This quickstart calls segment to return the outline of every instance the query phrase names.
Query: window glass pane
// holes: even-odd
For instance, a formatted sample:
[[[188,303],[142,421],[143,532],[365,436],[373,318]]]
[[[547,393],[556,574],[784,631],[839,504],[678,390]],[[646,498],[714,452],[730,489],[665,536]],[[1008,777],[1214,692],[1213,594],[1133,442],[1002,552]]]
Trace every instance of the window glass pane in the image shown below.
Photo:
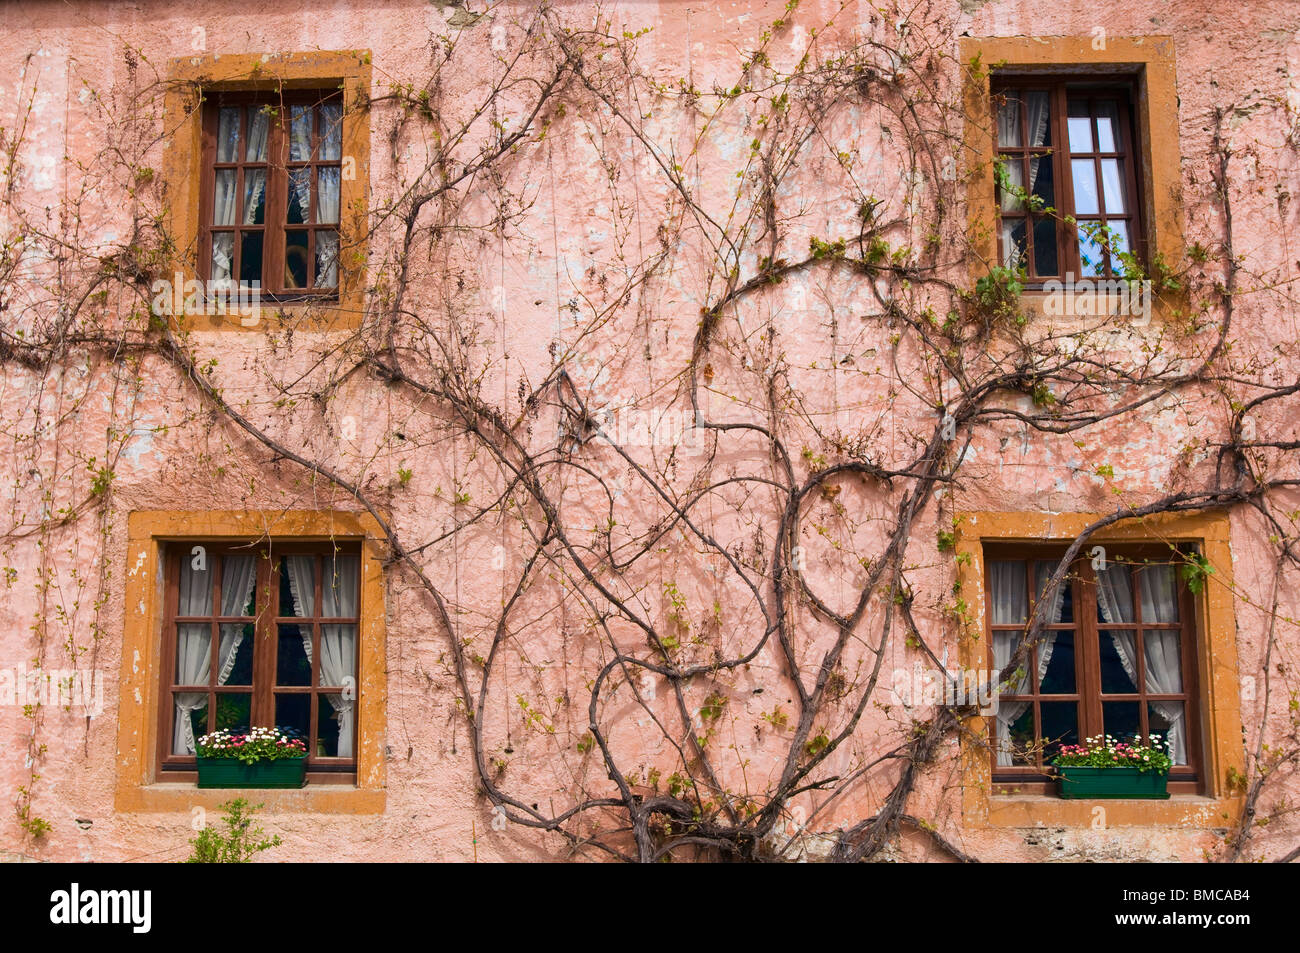
[[[1011,561],[993,560],[988,563],[989,577],[989,594],[992,601],[992,621],[994,625],[1013,625],[1026,623],[1027,619],[1026,564],[1019,560]]]
[[[357,624],[326,624],[321,626],[321,655],[318,686],[344,688],[355,691],[355,671],[357,636]]]
[[[1112,269],[1117,273],[1121,273],[1124,267],[1117,256],[1121,253],[1129,252],[1129,244],[1127,223],[1123,221],[1112,221],[1108,223],[1108,227],[1113,234],[1110,237],[1111,253],[1109,257]]]
[[[1092,121],[1089,114],[1088,101],[1072,99],[1068,102],[1067,122],[1070,153],[1089,153],[1093,151]]]
[[[220,629],[220,638],[218,648],[218,660],[219,668],[216,681],[217,685],[246,686],[252,684],[253,651],[255,644],[255,632],[252,622],[245,624],[221,624]]]
[[[1060,585],[1048,596],[1050,603],[1044,620],[1045,624],[1066,624],[1074,622],[1071,583],[1068,571]],[[1036,561],[1035,566],[1035,599],[1043,599],[1049,582],[1058,565],[1055,561]]]
[[[216,729],[228,728],[237,729],[250,727],[251,717],[251,694],[243,693],[221,693],[216,696]]]
[[[210,274],[211,279],[217,281],[230,280],[233,255],[234,234],[230,232],[224,233],[214,233],[212,237],[212,250]]]
[[[337,102],[331,102],[321,106],[319,112],[319,133],[320,139],[319,156],[320,160],[339,160],[341,155],[341,138],[342,104]]]
[[[290,555],[282,558],[280,564],[280,590],[279,613],[281,617],[291,616],[308,617],[315,615],[315,575],[316,557],[309,555]]]
[[[1013,93],[1008,93],[1006,101],[999,106],[997,122],[998,126],[998,143],[1000,147],[1013,148],[1020,148],[1022,143],[1020,117],[1020,99]]]
[[[1026,248],[1026,225],[1024,219],[1004,220],[1001,224],[1003,265],[1009,268],[1018,268],[1023,265]]]
[[[284,686],[306,686],[311,684],[311,651],[312,625],[279,624],[278,629],[277,662],[277,671],[276,684]]]
[[[322,224],[338,223],[340,174],[340,169],[336,167],[323,167],[318,169],[317,176],[317,194],[318,205],[316,222]]]
[[[1020,643],[1022,633],[1007,631],[994,631],[993,636],[995,677],[1007,666]],[[1019,676],[1012,675],[1007,683],[1002,684],[999,688],[1000,694],[1009,695],[1025,694],[1029,691],[1028,671],[1032,663],[1031,657],[1026,655],[1025,660],[1018,669]]]
[[[305,230],[287,230],[285,237],[285,286],[291,288],[303,288],[307,286],[309,262],[308,241],[309,232]]]
[[[1054,206],[1055,202],[1052,160],[1048,157],[1035,157],[1029,160],[1030,185],[1029,190],[1032,195],[1040,199],[1041,203],[1034,203],[1036,211],[1041,211]]]
[[[193,686],[209,684],[211,663],[211,626],[207,623],[183,623],[177,625],[177,652],[175,678],[174,684]]]
[[[998,721],[999,747],[998,765],[1033,766],[1038,763],[1034,751],[1036,744],[1037,734],[1034,729],[1034,718],[1032,705],[1028,703],[1016,703],[1008,720],[1000,717]],[[1020,709],[1018,714],[1016,708]]]
[[[1083,232],[1083,225],[1088,223],[1081,222],[1078,235],[1082,275],[1093,276],[1104,274],[1105,266],[1101,247]]]
[[[1040,706],[1042,725],[1043,759],[1046,764],[1053,757],[1061,745],[1078,744],[1078,735],[1077,702],[1042,702]]]
[[[1182,701],[1161,701],[1148,703],[1148,723],[1153,743],[1163,747],[1176,764],[1188,764],[1187,755],[1185,705]]]
[[[1049,95],[1044,91],[1036,91],[1026,94],[1026,102],[1029,142],[1031,147],[1041,147],[1050,146],[1050,124]]]
[[[1146,690],[1153,694],[1177,694],[1183,691],[1181,668],[1180,632],[1176,630],[1145,630],[1143,634]]]
[[[1144,623],[1175,623],[1179,621],[1179,612],[1176,582],[1176,568],[1172,565],[1151,565],[1139,571],[1139,584],[1141,591],[1142,618]]]
[[[181,566],[179,584],[178,616],[209,616],[212,612],[212,599],[213,579],[211,573],[211,561],[205,559],[202,570],[194,568],[194,560],[188,552],[183,552],[180,561]]]
[[[318,695],[318,736],[315,754],[320,757],[336,757],[340,755],[339,747],[340,733],[340,713],[335,710],[325,695]]]
[[[213,207],[212,224],[218,226],[227,226],[235,224],[235,209],[236,181],[237,169],[221,169],[215,171],[214,198]]]
[[[256,560],[255,556],[242,554],[222,555],[221,606],[221,616],[254,616]]]
[[[310,222],[311,170],[309,166],[288,169],[287,224],[301,224]]]
[[[241,224],[250,225],[260,225],[264,223],[265,217],[265,169],[251,169],[245,168],[244,173],[244,189],[242,206],[243,214]]]
[[[1040,692],[1046,694],[1073,694],[1075,690],[1075,667],[1074,632],[1067,630],[1047,631],[1038,646],[1039,659],[1038,666],[1039,671],[1044,673],[1040,681]]]
[[[1134,613],[1134,590],[1132,590],[1132,569],[1128,563],[1114,562],[1097,572],[1097,621],[1112,623],[1129,623],[1136,620]]]
[[[1125,212],[1124,190],[1119,159],[1100,159],[1105,210],[1107,214],[1121,214]]]
[[[241,236],[240,267],[239,280],[245,282],[262,281],[262,266],[263,236],[261,232],[244,231]]]
[[[356,597],[361,585],[361,557],[354,555],[325,556],[321,563],[324,567],[325,579],[321,579],[321,615],[328,619],[356,619]]]
[[[289,728],[300,733],[305,740],[310,734],[310,707],[312,695],[308,693],[275,693],[275,723],[277,728]]]
[[[290,139],[289,162],[302,162],[309,161],[311,153],[312,115],[312,109],[308,106],[291,106],[290,111]]]
[[[248,128],[245,155],[245,162],[265,162],[267,158],[267,138],[270,117],[267,107],[254,106],[248,108]]]
[[[1112,101],[1103,101],[1096,104],[1097,116],[1096,120],[1097,128],[1098,152],[1117,152],[1121,141],[1119,133],[1117,104]]]
[[[1056,239],[1056,222],[1051,219],[1036,219],[1034,227],[1034,245],[1035,273],[1039,276],[1051,276],[1059,273]]]
[[[1113,737],[1116,741],[1132,744],[1135,738],[1140,739],[1141,732],[1139,716],[1139,703],[1135,701],[1122,701],[1118,702],[1102,702],[1103,732]]]
[[[1072,159],[1071,170],[1075,211],[1079,215],[1099,214],[1099,209],[1094,162],[1090,159]]]
[[[238,154],[237,149],[239,134],[239,109],[235,107],[227,107],[219,110],[217,140],[216,161],[220,163],[235,162]]]
[[[1101,675],[1101,690],[1103,694],[1128,694],[1137,692],[1137,659],[1136,634],[1135,630],[1101,629],[1098,634]]]
[[[174,715],[172,753],[178,755],[192,755],[196,753],[191,743],[208,732],[208,708],[209,696],[205,693],[174,693],[173,698]],[[188,723],[189,732],[185,731]]]
[[[1009,185],[1017,189],[1024,189],[1024,172],[1022,162],[1019,157],[1003,158],[1002,163]],[[1000,189],[1000,196],[1001,211],[1006,212],[1023,211],[1023,203],[1012,189]]]
[[[322,288],[332,288],[337,286],[338,235],[335,231],[317,230],[316,235],[316,254],[317,258],[316,279],[315,286]]]

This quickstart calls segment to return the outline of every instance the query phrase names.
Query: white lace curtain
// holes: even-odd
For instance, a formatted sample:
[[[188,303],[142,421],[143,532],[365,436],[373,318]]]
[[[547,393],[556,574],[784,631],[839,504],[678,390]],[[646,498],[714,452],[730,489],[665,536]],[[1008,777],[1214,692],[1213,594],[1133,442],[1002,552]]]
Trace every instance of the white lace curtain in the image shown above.
[[[1050,110],[1050,97],[1043,93],[1030,92],[1021,97],[1009,98],[1005,105],[999,109],[997,118],[999,143],[1005,146],[1021,147],[1020,111],[1023,107],[1027,111],[1027,124],[1030,138],[1029,147],[1038,147],[1046,145]],[[1032,195],[1041,164],[1051,161],[1050,157],[1031,157],[1029,163],[1030,180],[1026,190]],[[1017,159],[1007,163],[1008,174],[1014,184],[1024,186],[1022,169]],[[1004,193],[1002,200],[1002,211],[1007,212],[1019,210],[1019,201],[1013,196]]]
[[[186,623],[178,625],[177,682],[184,685],[203,685],[209,682],[211,663],[211,623]],[[241,616],[254,589],[256,565],[254,556],[224,556],[220,616]],[[212,594],[213,582],[210,569],[195,570],[187,557],[182,560],[179,588],[178,616],[212,616]],[[174,695],[175,715],[173,739],[173,754],[192,755],[196,753],[196,743],[190,713],[207,706],[209,695],[205,692],[181,692]],[[244,638],[242,623],[220,624],[217,685],[224,685],[230,677],[238,650]]]
[[[1175,630],[1148,630],[1144,631],[1144,656],[1147,692],[1160,694],[1182,693],[1182,683],[1179,632]],[[1141,569],[1141,610],[1143,623],[1177,623],[1178,613],[1175,567],[1171,565],[1154,565]],[[1134,623],[1134,615],[1130,568],[1122,565],[1111,565],[1098,574],[1098,605],[1103,619],[1110,624]],[[1175,764],[1186,764],[1185,706],[1180,702],[1150,702],[1170,726],[1167,732],[1170,754]],[[1108,634],[1126,673],[1136,688],[1138,681],[1136,634],[1134,630],[1110,630]]]
[[[215,179],[213,225],[235,225],[236,169],[217,170]],[[269,115],[258,107],[248,109],[248,122],[244,162],[266,162]],[[255,224],[255,211],[262,203],[265,190],[265,170],[244,169],[244,199],[242,224]],[[238,130],[238,112],[233,109],[223,109],[220,115],[218,139],[219,162],[235,162]]]
[[[990,566],[993,624],[998,625],[1025,625],[1028,621],[1027,583],[1024,562],[992,561]],[[1013,765],[1013,751],[1010,741],[1010,728],[1028,709],[1030,703],[1022,701],[1000,701],[997,713],[997,763],[1001,766]],[[993,633],[994,667],[999,673],[1008,665],[1024,633],[1003,631]],[[1038,656],[1035,684],[1041,682],[1050,664],[1057,633],[1046,629],[1041,632],[1037,646]],[[1049,603],[1043,623],[1047,626],[1061,622],[1066,584],[1058,586],[1054,592],[1044,597]],[[1042,562],[1035,565],[1035,590],[1042,594],[1056,566],[1052,562]],[[1018,694],[1032,690],[1027,672],[1015,681],[1001,687],[1000,694]]]
[[[337,757],[353,757],[357,625],[353,624],[322,624],[321,632],[320,685],[345,686],[349,691],[341,693],[328,693],[324,696],[336,713],[339,725]],[[321,592],[321,615],[326,618],[344,618],[357,616],[360,556],[344,555],[322,561],[326,571]],[[310,616],[315,596],[315,556],[310,556],[285,556],[295,616]],[[310,625],[299,626],[308,661],[312,661],[313,649]]]

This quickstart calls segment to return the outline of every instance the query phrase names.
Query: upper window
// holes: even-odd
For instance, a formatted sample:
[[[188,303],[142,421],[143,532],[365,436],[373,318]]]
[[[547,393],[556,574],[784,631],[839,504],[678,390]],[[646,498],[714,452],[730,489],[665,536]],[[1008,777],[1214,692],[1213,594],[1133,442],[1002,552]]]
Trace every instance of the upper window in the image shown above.
[[[357,549],[307,543],[223,545],[198,542],[168,544],[165,560],[166,598],[160,743],[160,762],[165,770],[194,770],[197,738],[216,729],[274,725],[294,732],[307,743],[309,771],[350,771],[355,767],[360,556]]]
[[[997,131],[999,254],[1003,266],[1023,269],[1030,283],[1053,278],[1116,277],[1125,274],[1121,255],[1130,252],[1142,257],[1136,130],[1131,118],[1131,85],[1103,85],[1090,81],[1038,77],[995,82],[992,89]]]
[[[990,545],[987,551],[987,614],[990,670],[998,673],[1010,662],[1038,602],[1047,601],[1044,629],[1021,669],[1021,677],[1002,687],[998,702],[993,770],[995,781],[1030,781],[1041,778],[1059,746],[1106,733],[1122,740],[1158,734],[1176,764],[1170,773],[1171,790],[1195,790],[1200,751],[1196,711],[1194,633],[1195,603],[1167,550],[1106,547],[1105,566],[1094,569],[1091,559],[1079,558],[1057,590],[1045,591],[1063,550]]]
[[[286,91],[271,94],[211,93],[205,98],[203,120],[203,184],[200,203],[200,277],[213,281],[226,281],[259,286],[263,294],[282,300],[337,296],[339,281],[339,234],[342,163],[343,105],[341,93]]]

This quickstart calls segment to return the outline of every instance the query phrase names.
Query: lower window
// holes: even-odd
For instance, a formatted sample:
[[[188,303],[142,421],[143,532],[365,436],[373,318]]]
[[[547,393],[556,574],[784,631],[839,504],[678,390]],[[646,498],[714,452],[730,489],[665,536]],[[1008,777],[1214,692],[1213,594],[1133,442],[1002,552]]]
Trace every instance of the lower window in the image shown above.
[[[1175,763],[1169,774],[1170,791],[1186,793],[1196,790],[1200,758],[1194,650],[1196,603],[1179,570],[1187,562],[1167,547],[1105,547],[1104,559],[1079,558],[1056,590],[1046,590],[1065,548],[986,545],[986,628],[989,634],[989,665],[995,673],[1006,667],[1025,635],[1026,626],[1039,602],[1046,601],[1046,624],[1016,676],[1003,685],[994,722],[993,773],[994,782],[1041,783],[1047,779],[1046,769],[1060,746],[1107,734],[1122,740],[1158,736]]]
[[[307,743],[309,772],[355,772],[360,554],[356,546],[263,540],[246,543],[174,542],[166,545],[163,674],[159,763],[164,771],[195,771],[196,739],[216,730],[278,725]]]

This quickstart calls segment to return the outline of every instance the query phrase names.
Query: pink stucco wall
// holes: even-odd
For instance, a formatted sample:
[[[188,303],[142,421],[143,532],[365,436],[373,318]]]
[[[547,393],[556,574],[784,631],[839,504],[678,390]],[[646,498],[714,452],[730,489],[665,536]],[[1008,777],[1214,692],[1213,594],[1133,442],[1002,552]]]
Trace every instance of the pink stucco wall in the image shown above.
[[[687,219],[654,155],[575,84],[564,116],[466,191],[456,229],[411,244],[384,210],[402,201],[437,147],[427,127],[387,102],[371,109],[371,308],[380,316],[403,253],[416,275],[406,295],[409,360],[432,368],[431,341],[450,342],[466,375],[535,450],[554,434],[555,406],[526,409],[521,400],[567,356],[569,374],[593,405],[692,417],[685,374],[702,307],[716,303],[725,278],[709,252],[711,225]],[[14,570],[0,594],[0,669],[33,664],[41,631],[50,668],[86,667],[104,677],[104,711],[94,717],[50,706],[42,715],[32,809],[54,827],[37,841],[0,810],[0,851],[58,861],[183,857],[191,815],[115,813],[127,515],[134,510],[358,508],[354,500],[248,440],[154,357],[84,358],[73,347],[51,372],[6,361],[0,388],[0,562]],[[1250,101],[1228,118],[1234,247],[1243,267],[1224,381],[1171,395],[1083,435],[1043,436],[1002,424],[978,433],[958,482],[917,516],[906,559],[918,625],[937,652],[957,639],[943,612],[955,571],[934,540],[956,511],[1101,512],[1132,504],[1208,480],[1239,381],[1295,382],[1296,153],[1300,100],[1300,28],[1293,4],[950,2],[916,14],[909,43],[934,51],[937,97],[960,104],[959,36],[1169,35],[1176,49],[1183,216],[1187,242],[1218,243],[1224,226],[1212,183],[1213,108]],[[458,6],[285,2],[274,5],[23,3],[0,8],[0,127],[21,141],[0,222],[5,242],[25,234],[24,268],[2,292],[6,335],[66,303],[167,199],[125,170],[164,165],[161,83],[171,57],[368,48],[376,97],[403,83],[422,89],[439,61],[437,36],[458,37],[439,95],[448,125],[481,103],[532,4],[504,5],[472,24]],[[190,343],[230,405],[286,443],[348,475],[390,513],[408,548],[429,542],[465,517],[453,494],[491,501],[504,486],[501,469],[475,441],[447,435],[447,411],[366,375],[341,376],[376,343],[365,336],[198,332]],[[834,435],[864,437],[878,466],[906,467],[944,398],[858,273],[812,270],[724,315],[700,410],[711,419],[764,422],[759,371],[783,363],[782,379],[801,403],[783,438],[792,454],[825,455]],[[558,859],[569,855],[561,837],[511,826],[495,831],[468,750],[444,632],[415,576],[394,568],[387,582],[387,810],[379,816],[272,814],[263,823],[283,837],[282,860]],[[528,586],[485,710],[489,758],[511,747],[504,785],[522,801],[554,808],[611,790],[597,753],[580,753],[591,681],[610,651],[555,565]],[[854,233],[857,189],[902,215],[909,195],[902,144],[879,129],[893,121],[861,98],[831,112],[781,195],[782,257],[805,255],[810,238]],[[690,83],[705,93],[737,84],[738,66],[785,4],[647,1],[605,4],[603,13],[633,32],[641,82]],[[1214,824],[1108,829],[965,830],[960,815],[960,776],[951,751],[929,768],[910,805],[969,853],[987,859],[1199,859],[1218,845]],[[661,626],[671,609],[664,584],[678,587],[702,642],[738,651],[764,623],[755,601],[722,561],[675,531],[616,584]],[[455,607],[456,639],[486,643],[530,541],[517,512],[499,510],[420,554],[421,568]],[[660,161],[677,163],[696,200],[725,224],[760,111],[738,105],[710,124],[678,98],[648,96],[639,107]],[[1240,672],[1259,678],[1267,635],[1284,684],[1297,647],[1295,571],[1284,572],[1273,614],[1277,533],[1254,509],[1238,505],[1230,512]],[[902,492],[844,480],[838,498],[815,503],[802,539],[810,585],[835,609],[850,610]],[[780,733],[755,727],[776,702],[795,715],[785,662],[772,644],[716,684],[729,700],[718,768],[730,790],[759,794],[779,773]],[[590,447],[583,460],[618,492],[612,501],[580,470],[549,470],[544,478],[582,544],[614,513],[616,546],[664,520],[664,509],[609,448]],[[773,466],[763,442],[729,434],[712,457],[688,425],[681,447],[630,445],[629,452],[683,494],[705,472],[716,480]],[[804,2],[770,49],[774,62],[789,69],[818,25],[823,54],[893,32],[866,3]],[[727,490],[703,513],[710,532],[739,560],[769,559],[778,499],[763,487]],[[624,692],[603,700],[608,737],[629,771],[668,763],[671,747]],[[34,722],[16,705],[0,707],[0,790],[7,805],[31,779],[27,743]],[[870,706],[852,739],[831,757],[827,772],[847,774],[898,740],[901,712]],[[825,831],[872,814],[894,779],[888,766],[856,783],[818,818]],[[964,214],[951,214],[942,231],[948,277],[965,283]],[[801,606],[800,662],[814,666],[834,633]],[[1260,434],[1295,440],[1294,401],[1279,401],[1256,422]],[[1142,340],[1165,353],[1196,356],[1198,344],[1175,329],[1151,328]],[[850,642],[843,665],[854,679],[872,665],[875,636]],[[1291,848],[1296,824],[1282,819],[1261,840],[1274,854]],[[916,657],[895,633],[881,669],[909,670]],[[1259,696],[1241,701],[1251,747],[1264,714]],[[529,88],[506,91],[498,115],[517,121]],[[76,518],[35,533],[45,508],[73,507]],[[1275,701],[1269,735],[1282,745],[1294,729]],[[91,480],[107,458],[115,470],[110,495],[93,493]],[[561,3],[555,15],[576,25],[591,23],[590,7]],[[874,597],[861,629],[876,634],[890,602]],[[517,698],[541,707],[553,733],[528,723]],[[1276,514],[1299,510],[1286,487],[1269,497]],[[112,292],[113,321],[129,321],[130,295]],[[627,649],[645,637],[616,623],[610,636]],[[918,839],[905,838],[904,856],[939,856]],[[72,237],[77,253],[60,262],[56,235]],[[332,375],[341,379],[326,401],[309,399]],[[760,244],[740,256],[746,274],[766,251]],[[512,218],[504,229],[492,225],[503,196]],[[1272,798],[1300,793],[1287,773]],[[1293,453],[1268,464],[1294,473]],[[655,711],[673,715],[664,687]]]

